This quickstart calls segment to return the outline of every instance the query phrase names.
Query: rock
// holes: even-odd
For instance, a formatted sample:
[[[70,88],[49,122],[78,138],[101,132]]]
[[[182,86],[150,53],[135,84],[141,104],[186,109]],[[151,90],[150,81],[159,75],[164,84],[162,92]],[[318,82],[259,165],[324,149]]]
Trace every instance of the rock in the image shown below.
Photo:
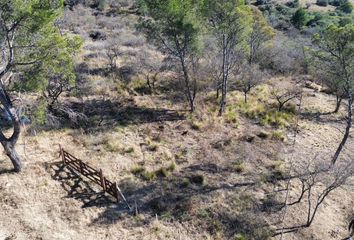
[[[315,83],[310,81],[306,81],[304,85],[306,88],[312,89],[316,92],[317,92],[321,91],[322,87],[319,85]]]

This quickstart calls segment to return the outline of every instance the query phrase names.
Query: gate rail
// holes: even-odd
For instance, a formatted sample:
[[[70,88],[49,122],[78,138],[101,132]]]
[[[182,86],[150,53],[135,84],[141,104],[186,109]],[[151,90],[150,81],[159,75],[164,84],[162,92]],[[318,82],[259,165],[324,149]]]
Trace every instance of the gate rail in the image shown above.
[[[112,182],[106,178],[103,174],[102,169],[98,171],[87,164],[85,163],[81,160],[75,157],[66,151],[60,146],[60,155],[62,159],[63,165],[68,166],[81,174],[102,187],[103,190],[112,196],[117,199],[117,201],[123,200],[126,205],[127,205],[130,210],[131,208],[122,192],[121,191],[116,182]]]

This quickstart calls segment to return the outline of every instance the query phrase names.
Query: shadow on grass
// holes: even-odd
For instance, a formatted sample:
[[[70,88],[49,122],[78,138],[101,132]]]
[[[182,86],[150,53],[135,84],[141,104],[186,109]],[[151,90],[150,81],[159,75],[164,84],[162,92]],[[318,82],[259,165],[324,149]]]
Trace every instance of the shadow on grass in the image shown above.
[[[220,190],[224,190],[235,193],[240,192],[255,185],[255,182],[243,182],[231,185],[227,184],[210,185],[206,182],[194,181],[192,177],[196,175],[194,167],[171,175],[167,177],[159,177],[150,181],[131,179],[122,180],[119,184],[126,196],[128,201],[133,208],[132,214],[144,214],[143,224],[133,217],[129,222],[129,226],[131,227],[149,223],[157,218],[161,221],[168,222],[191,222],[202,231],[207,231],[212,235],[216,235],[220,233],[228,239],[235,237],[236,234],[243,233],[251,239],[266,239],[259,236],[259,234],[264,235],[268,226],[260,217],[256,217],[260,207],[254,202],[251,203],[252,207],[247,213],[230,212],[227,208],[216,208],[211,203],[213,199],[218,197]],[[121,216],[117,216],[115,212],[118,208],[108,207],[95,219],[93,220],[92,224],[112,224],[121,219]],[[208,171],[208,166],[195,167]]]
[[[103,209],[96,218],[92,220],[91,225],[109,225],[121,222],[132,227],[149,224],[157,218],[165,222],[193,222],[196,227],[203,231],[207,231],[212,235],[216,235],[221,234],[227,238],[234,238],[238,234],[243,234],[251,239],[263,239],[268,234],[269,228],[265,221],[258,215],[260,212],[260,206],[256,201],[246,198],[245,203],[248,207],[243,211],[235,212],[223,207],[216,207],[209,203],[219,196],[220,190],[225,190],[230,193],[234,194],[253,187],[258,183],[254,182],[242,182],[234,184],[221,183],[216,185],[210,185],[206,182],[200,181],[195,181],[193,177],[198,172],[207,176],[206,173],[214,172],[214,166],[209,165],[186,168],[177,173],[173,173],[166,177],[157,176],[154,180],[148,181],[144,181],[138,177],[126,179],[120,182],[119,185],[133,209],[130,212],[122,202],[118,203],[102,191],[98,190],[90,180],[84,179],[77,173],[69,167],[64,166],[60,161],[47,166],[53,179],[59,181],[64,190],[67,192],[67,198],[72,198],[82,202],[82,208],[97,207]],[[229,173],[229,169],[219,169],[218,172],[226,175]],[[142,214],[145,216],[143,222],[133,215]]]
[[[88,120],[77,125],[88,130],[94,130],[98,129],[103,130],[110,130],[114,127],[120,125],[133,125],[145,123],[162,122],[176,121],[185,119],[184,114],[180,111],[167,109],[143,107],[137,106],[132,99],[123,99],[119,100],[89,100],[82,102],[71,103],[70,106],[74,111],[82,113],[87,116]]]
[[[346,119],[343,117],[337,117],[332,115],[335,113],[331,112],[303,112],[300,114],[301,118],[311,121],[315,121],[318,123],[341,123],[341,122]]]
[[[98,191],[99,187],[94,187],[94,183],[91,183],[90,180],[82,178],[78,173],[69,167],[65,166],[62,162],[58,162],[50,164],[46,167],[50,172],[53,179],[60,182],[62,187],[67,193],[66,198],[72,198],[80,201],[83,203],[82,208],[95,207],[106,207],[110,205],[119,205],[120,208],[124,208],[124,204],[117,204],[116,200],[108,196],[104,191],[99,190]]]
[[[17,172],[13,169],[0,169],[0,175],[7,174],[14,174],[19,173]]]

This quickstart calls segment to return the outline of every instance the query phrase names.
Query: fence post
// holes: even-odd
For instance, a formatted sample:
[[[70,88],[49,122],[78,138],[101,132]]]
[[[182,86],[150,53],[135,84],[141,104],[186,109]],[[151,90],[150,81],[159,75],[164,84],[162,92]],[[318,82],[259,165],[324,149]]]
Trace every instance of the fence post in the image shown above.
[[[100,172],[100,177],[101,185],[104,191],[106,191],[106,188],[105,179],[103,175],[102,169],[100,169],[99,174]]]
[[[59,145],[60,149],[60,155],[62,159],[63,164],[65,165],[66,163],[64,153],[63,147],[62,149],[61,145]]]
[[[119,202],[119,197],[117,184],[118,183],[114,182],[113,187],[115,194],[116,200],[117,198],[117,202]]]

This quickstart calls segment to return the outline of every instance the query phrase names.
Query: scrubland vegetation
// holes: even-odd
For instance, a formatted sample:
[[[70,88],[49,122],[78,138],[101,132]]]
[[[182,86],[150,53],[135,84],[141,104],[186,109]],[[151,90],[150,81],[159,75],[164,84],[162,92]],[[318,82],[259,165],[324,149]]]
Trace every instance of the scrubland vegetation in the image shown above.
[[[1,50],[0,87],[0,141],[4,150],[0,160],[0,239],[296,239],[342,239],[349,236],[348,225],[354,219],[353,198],[354,151],[352,129],[354,86],[354,22],[353,1],[349,0],[248,0],[31,0],[0,1]],[[129,209],[122,203],[117,203],[87,179],[61,163],[58,157],[59,144],[72,154],[105,173],[111,179],[117,183],[133,209]]]

